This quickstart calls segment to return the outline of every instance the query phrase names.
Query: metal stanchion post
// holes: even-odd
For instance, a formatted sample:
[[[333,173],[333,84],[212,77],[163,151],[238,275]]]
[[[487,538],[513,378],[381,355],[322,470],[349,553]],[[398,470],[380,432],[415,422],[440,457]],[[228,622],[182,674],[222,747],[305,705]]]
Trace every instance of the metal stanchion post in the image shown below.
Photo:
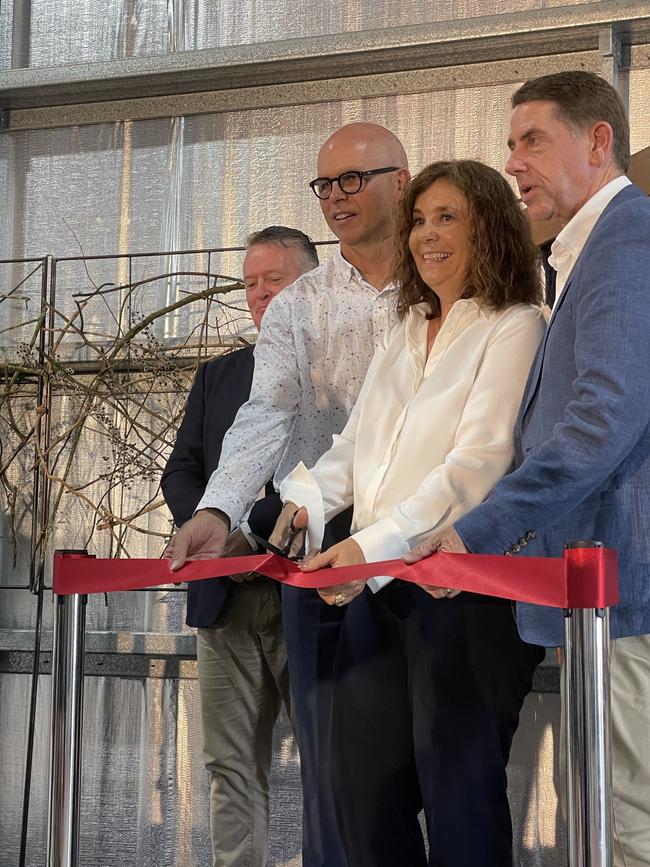
[[[51,724],[47,867],[77,867],[78,858],[80,785],[81,779],[84,655],[86,595],[59,595],[55,594],[52,670],[52,715]]]
[[[564,695],[565,717],[569,867],[612,867],[611,790],[611,718],[609,672],[609,609],[572,609],[567,612],[565,624],[566,644]],[[602,547],[599,542],[573,542],[567,549]]]

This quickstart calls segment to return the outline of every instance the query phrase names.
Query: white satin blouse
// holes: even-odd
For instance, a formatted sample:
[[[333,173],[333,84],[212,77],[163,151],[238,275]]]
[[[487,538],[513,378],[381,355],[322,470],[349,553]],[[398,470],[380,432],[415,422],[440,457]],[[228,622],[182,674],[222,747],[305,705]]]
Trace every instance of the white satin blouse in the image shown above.
[[[426,357],[427,333],[426,304],[415,305],[376,351],[347,425],[310,471],[301,463],[280,483],[281,498],[307,507],[309,513],[308,548],[320,548],[325,523],[354,502],[352,536],[362,549],[367,563],[397,558],[436,532],[441,531],[482,501],[510,465],[513,457],[513,429],[529,369],[546,323],[541,308],[519,304],[497,313],[470,298],[455,302]],[[370,579],[374,591],[385,585],[391,578]]]

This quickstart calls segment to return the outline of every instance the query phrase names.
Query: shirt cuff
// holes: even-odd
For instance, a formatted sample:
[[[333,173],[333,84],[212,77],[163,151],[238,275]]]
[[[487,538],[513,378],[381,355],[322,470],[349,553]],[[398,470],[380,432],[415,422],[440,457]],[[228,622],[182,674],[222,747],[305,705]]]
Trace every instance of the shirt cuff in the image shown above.
[[[247,520],[243,520],[239,525],[238,529],[240,530],[253,551],[258,551],[259,547],[257,543],[251,534],[252,532]]]
[[[378,562],[400,558],[410,550],[409,545],[398,525],[391,518],[384,518],[367,527],[352,534],[351,538],[358,544],[362,551],[366,562]],[[367,585],[374,594],[394,580],[392,576],[376,576],[368,580]]]
[[[321,549],[323,539],[325,522],[323,500],[321,491],[315,478],[301,461],[294,469],[281,483],[279,491],[283,503],[290,501],[307,509],[309,522],[305,550],[309,552]]]
[[[230,522],[230,528],[234,529],[237,522],[234,518],[234,516],[238,511],[238,509],[231,504],[226,504],[221,501],[217,501],[209,496],[206,491],[206,493],[197,505],[193,515],[195,515],[198,511],[210,508],[218,510],[224,513],[228,518]],[[241,509],[238,514],[241,515]]]

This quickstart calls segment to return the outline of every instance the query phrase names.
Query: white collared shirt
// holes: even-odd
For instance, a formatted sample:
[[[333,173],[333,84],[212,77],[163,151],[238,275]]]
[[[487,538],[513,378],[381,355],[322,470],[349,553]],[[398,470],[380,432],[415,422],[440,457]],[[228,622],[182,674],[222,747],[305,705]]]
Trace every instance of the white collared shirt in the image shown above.
[[[560,232],[551,246],[551,253],[548,262],[557,271],[556,286],[555,306],[565,286],[571,272],[595,224],[608,204],[620,191],[632,182],[626,176],[622,175],[609,182],[587,201]]]
[[[319,548],[325,522],[354,502],[353,538],[360,546],[367,562],[398,558],[433,533],[441,531],[482,501],[510,465],[513,457],[513,429],[529,369],[546,325],[541,308],[521,304],[496,313],[471,299],[455,302],[426,357],[427,333],[426,304],[415,305],[394,330],[388,342],[374,357],[358,401],[342,434],[333,438],[333,444],[310,471],[301,463],[281,484],[281,496],[309,509],[309,548]],[[384,585],[389,579],[371,579],[372,590]]]
[[[371,286],[353,266],[338,252],[317,268],[303,275],[274,298],[265,313],[255,351],[255,367],[250,399],[240,408],[233,425],[224,438],[219,466],[210,478],[197,510],[209,507],[220,509],[230,517],[232,526],[238,523],[252,506],[262,485],[270,478],[281,480],[300,460],[312,465],[330,445],[332,436],[342,430],[356,401],[375,348],[396,320],[396,291],[392,284],[380,291]]]

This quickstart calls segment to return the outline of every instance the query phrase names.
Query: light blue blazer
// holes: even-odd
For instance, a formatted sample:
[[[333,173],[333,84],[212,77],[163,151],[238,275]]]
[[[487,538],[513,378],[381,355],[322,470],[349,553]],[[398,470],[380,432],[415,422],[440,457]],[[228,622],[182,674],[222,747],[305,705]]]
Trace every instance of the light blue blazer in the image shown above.
[[[565,543],[574,540],[597,540],[618,551],[621,603],[611,611],[612,637],[650,633],[650,199],[635,186],[627,186],[614,197],[596,223],[561,294],[530,373],[515,428],[515,458],[513,471],[498,483],[484,503],[457,522],[456,529],[471,552],[560,557]],[[563,644],[564,622],[562,611],[522,604],[517,606],[520,631],[526,641],[549,645]]]

